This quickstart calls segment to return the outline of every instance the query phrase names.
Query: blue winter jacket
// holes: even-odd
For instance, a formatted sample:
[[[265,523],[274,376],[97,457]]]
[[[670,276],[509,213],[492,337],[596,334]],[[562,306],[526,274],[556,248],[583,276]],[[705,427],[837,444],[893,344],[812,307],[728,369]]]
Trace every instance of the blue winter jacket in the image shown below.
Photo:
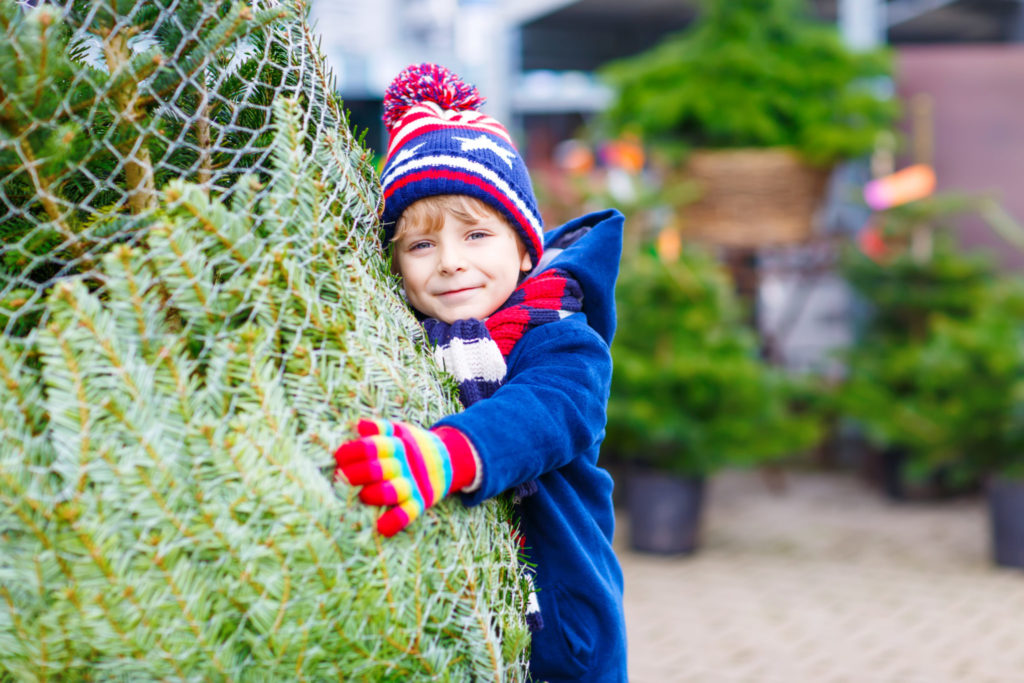
[[[530,560],[536,564],[536,581],[544,628],[533,636],[530,670],[534,680],[556,683],[564,681],[617,682],[626,680],[626,643],[622,604],[623,583],[621,570],[612,548],[614,520],[611,477],[597,462],[605,427],[612,367],[609,349],[615,326],[614,287],[621,255],[623,215],[612,209],[581,217],[545,235],[545,262],[570,272],[584,290],[583,311],[528,331],[508,355],[506,382],[490,397],[438,422],[464,432],[479,452],[483,475],[481,487],[462,499],[470,507],[526,481],[537,480],[539,490],[520,504],[521,524]]]

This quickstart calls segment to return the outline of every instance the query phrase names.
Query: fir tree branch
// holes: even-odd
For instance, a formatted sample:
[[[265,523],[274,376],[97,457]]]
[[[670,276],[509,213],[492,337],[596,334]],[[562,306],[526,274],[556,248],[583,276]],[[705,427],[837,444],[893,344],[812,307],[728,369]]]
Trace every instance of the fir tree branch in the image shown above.
[[[134,270],[136,251],[127,245],[118,245],[104,261],[110,274],[111,287],[123,287],[135,318],[135,334],[141,341],[143,355],[151,359],[153,355],[152,343],[147,324],[147,316],[143,308],[144,300],[142,294],[142,287]],[[175,377],[175,385],[177,385],[181,378]]]
[[[47,73],[48,40],[46,34],[50,29],[53,23],[52,16],[46,13],[40,15],[39,21],[41,28],[39,45],[40,49],[38,74],[43,74]],[[43,99],[44,95],[43,87],[44,79],[37,77],[33,109],[39,106]]]
[[[220,246],[227,251],[239,265],[244,265],[250,261],[254,251],[252,242],[250,240],[244,250],[239,242],[244,240],[244,236],[238,230],[232,234],[222,228],[232,228],[236,227],[230,215],[221,215],[217,217],[226,219],[218,223],[211,218],[211,214],[217,209],[208,202],[202,203],[195,201],[193,195],[186,193],[183,184],[172,183],[165,192],[166,199],[180,209],[186,211],[198,227],[215,238]],[[256,181],[251,177],[240,179],[239,185],[245,185]]]
[[[200,621],[194,615],[185,597],[185,593],[175,580],[173,574],[164,561],[165,557],[158,549],[153,557],[153,564],[163,576],[183,616],[187,622],[198,643],[210,657],[210,661],[218,673],[226,679],[230,677],[224,665],[221,661],[216,648],[206,641],[203,630],[199,625]]]
[[[129,68],[132,62],[132,54],[129,45],[130,29],[105,31],[102,47],[112,84],[117,86],[108,91],[117,106],[119,127],[129,130],[138,130],[138,124],[144,117],[139,100],[139,83],[148,74]],[[136,140],[128,139],[118,147],[125,159],[126,194],[131,212],[137,215],[154,208],[156,204],[155,185],[151,158],[147,143],[147,136],[142,130]],[[146,61],[155,68],[161,62],[162,58],[153,57]],[[111,11],[116,11],[116,2]]]
[[[488,669],[494,674],[496,683],[500,683],[501,661],[500,653],[495,648],[490,638],[485,637],[490,634],[490,620],[476,608],[479,592],[473,573],[467,569],[466,574],[467,585],[461,589],[451,583],[451,573],[446,571],[441,572],[449,589],[456,593],[461,593],[459,603],[470,602],[474,605],[470,612],[476,619],[477,624],[484,639],[490,659]],[[443,570],[439,562],[436,567]]]
[[[27,643],[31,640],[21,618],[18,607],[6,586],[0,585],[0,591],[8,608],[11,617],[11,621],[15,628],[17,634],[17,638],[20,643]],[[45,668],[48,663],[48,656],[45,649],[45,639],[41,641],[42,649],[42,659],[40,666]]]
[[[161,83],[159,78],[139,100],[142,105],[149,106],[159,99],[165,98],[183,82],[197,82],[196,76],[209,62],[210,58],[242,38],[250,35],[255,31],[292,16],[291,11],[284,7],[260,11],[254,14],[252,9],[241,3],[235,3],[228,14],[208,33],[200,38],[198,45],[186,57],[178,59],[175,69],[176,76]]]
[[[80,285],[61,284],[54,290],[53,299],[63,303],[70,317],[63,317],[65,328],[72,327],[80,338],[70,340],[56,321],[49,330],[60,352],[60,366],[69,370],[78,401],[77,430],[88,433],[80,444],[81,462],[88,462],[88,452],[94,449],[91,425],[100,424],[97,419],[90,416],[89,376],[82,369],[81,347],[91,341],[91,348],[100,348],[112,367],[123,368],[128,365],[111,343],[115,337],[108,322],[96,317],[98,301]],[[84,471],[75,498],[57,508],[57,516],[70,525],[98,567],[113,587],[122,592],[143,615],[145,610],[135,599],[130,586],[123,585],[87,531],[78,524],[82,506],[79,498],[84,489]],[[134,422],[109,395],[97,405],[98,413],[109,415],[126,428],[126,433],[132,436],[154,467],[173,488],[176,482],[165,461],[145,431]],[[165,488],[157,485],[145,467],[136,467],[135,471],[151,499],[161,511],[164,518],[185,538],[196,540],[191,528],[174,510]],[[120,464],[113,459],[109,449],[99,448],[98,454],[114,472]],[[107,373],[93,360],[87,372],[102,376]],[[179,591],[171,576],[164,571],[164,576],[173,594],[179,596]],[[217,650],[210,648],[208,654],[217,662]],[[154,562],[160,567],[160,552],[158,548]],[[115,630],[118,622],[112,615],[108,615]],[[96,434],[97,445],[103,434]],[[140,650],[137,654],[144,658],[146,653]],[[196,632],[197,638],[202,641],[202,633]],[[189,622],[196,629],[197,620]],[[168,652],[169,662],[175,659]]]
[[[198,118],[196,124],[196,135],[200,153],[197,175],[197,183],[208,192],[212,176],[211,122],[212,106],[210,102],[209,90],[203,82],[198,86],[201,94],[200,102],[198,108]]]
[[[81,508],[77,496],[68,502],[57,505],[52,514],[29,496],[25,496],[22,500],[30,505],[36,514],[42,516],[49,525],[67,524],[75,533],[78,540],[87,551],[94,562],[111,584],[112,588],[119,589],[119,593],[134,606],[142,624],[148,632],[154,632],[146,616],[147,612],[136,599],[131,587],[122,585],[89,533],[82,529],[78,522]],[[45,548],[53,552],[60,568],[68,583],[68,588],[65,592],[65,597],[87,619],[91,618],[87,608],[78,598],[75,588],[77,580],[70,566],[60,557],[59,548],[53,545],[50,535],[37,525],[34,520],[24,515],[17,506],[12,506],[28,527],[32,528]],[[97,601],[111,627],[127,644],[131,645],[136,656],[145,657],[152,653],[140,648],[137,643],[128,643],[125,632],[107,604],[102,595],[97,595]],[[171,653],[165,650],[167,660],[171,662],[181,675],[184,675]],[[83,487],[79,486],[79,495]],[[116,465],[108,460],[111,465]]]
[[[309,55],[321,56],[320,60],[314,60],[314,72],[318,82],[315,91],[323,97],[322,105],[329,109],[338,125],[337,131],[349,146],[349,150],[356,146],[354,138],[347,124],[347,118],[334,97],[335,87],[333,74],[328,71],[318,43],[313,37],[309,24],[303,21],[300,28]],[[330,132],[325,138],[326,144],[324,149],[334,160],[336,168],[342,170],[348,182],[344,186],[354,189],[362,204],[372,213],[376,215],[380,199],[373,200],[361,191],[366,185],[365,178],[358,178],[349,159],[349,152],[342,149],[341,142]],[[362,150],[361,161],[366,159],[366,151]],[[300,2],[301,11],[305,11],[305,4]],[[380,192],[375,192],[377,198],[381,197]]]
[[[31,180],[35,194],[55,229],[66,241],[68,247],[78,259],[84,257],[84,250],[75,232],[70,228],[58,206],[59,197],[52,190],[54,179],[42,176],[39,172],[39,163],[28,144],[19,139],[14,142],[15,147],[22,162],[22,167]]]

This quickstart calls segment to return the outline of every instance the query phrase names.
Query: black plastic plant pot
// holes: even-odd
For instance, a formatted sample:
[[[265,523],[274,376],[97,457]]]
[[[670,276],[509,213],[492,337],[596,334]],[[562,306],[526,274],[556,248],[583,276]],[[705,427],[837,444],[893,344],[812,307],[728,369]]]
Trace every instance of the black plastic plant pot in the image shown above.
[[[880,454],[880,477],[882,489],[889,500],[896,501],[903,501],[907,498],[904,468],[907,457],[905,451],[897,447],[890,447],[883,450]]]
[[[943,500],[971,491],[976,482],[954,483],[949,466],[935,465],[925,475],[914,478],[909,474],[911,457],[906,449],[896,446],[890,446],[879,453],[880,465],[880,483],[884,494],[888,500],[899,503],[906,502]]]
[[[637,469],[630,472],[627,478],[627,503],[630,516],[631,536],[631,547],[637,551],[660,554],[689,554],[694,552],[698,545],[701,519],[704,503],[705,479],[701,477],[685,477],[652,470]]]
[[[994,561],[1000,566],[1024,569],[1024,480],[1015,480],[992,477],[988,483],[988,496],[991,524]]]

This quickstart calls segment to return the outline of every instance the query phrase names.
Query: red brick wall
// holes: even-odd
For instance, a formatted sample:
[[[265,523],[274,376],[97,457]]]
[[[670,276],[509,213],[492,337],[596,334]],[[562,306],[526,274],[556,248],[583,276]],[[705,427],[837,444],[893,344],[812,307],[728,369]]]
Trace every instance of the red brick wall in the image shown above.
[[[897,49],[897,91],[909,108],[910,97],[916,93],[928,93],[933,100],[934,128],[934,159],[939,189],[976,192],[995,192],[1018,223],[1024,224],[1024,45],[943,46],[904,46]],[[987,247],[999,253],[1004,264],[1016,268],[1024,268],[1024,253],[1011,248],[982,221],[970,220],[964,223],[962,238],[965,245]]]

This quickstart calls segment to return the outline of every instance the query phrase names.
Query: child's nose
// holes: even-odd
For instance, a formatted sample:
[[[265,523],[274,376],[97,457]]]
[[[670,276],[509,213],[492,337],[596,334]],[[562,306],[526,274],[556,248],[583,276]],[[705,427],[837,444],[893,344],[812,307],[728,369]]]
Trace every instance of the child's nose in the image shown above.
[[[442,273],[451,273],[460,270],[464,267],[463,251],[454,245],[441,245],[438,249],[438,270]]]

